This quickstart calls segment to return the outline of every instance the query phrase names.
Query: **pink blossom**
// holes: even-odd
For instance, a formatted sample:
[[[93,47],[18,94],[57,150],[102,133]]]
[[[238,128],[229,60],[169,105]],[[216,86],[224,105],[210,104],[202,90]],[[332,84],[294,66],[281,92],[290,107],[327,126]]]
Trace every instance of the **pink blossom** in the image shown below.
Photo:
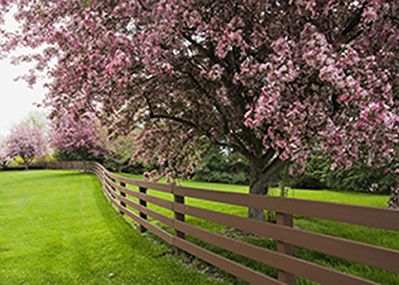
[[[22,158],[26,166],[29,166],[35,158],[39,158],[44,156],[47,152],[48,147],[48,143],[45,135],[43,129],[39,128],[38,126],[32,125],[27,122],[23,122],[12,129],[10,135],[6,139],[7,151],[9,157],[14,157],[18,156]]]
[[[88,153],[86,155],[99,156],[105,152],[105,145],[101,133],[99,122],[94,113],[87,112],[79,115],[70,111],[63,114],[58,118],[52,120],[52,129],[51,144],[54,149],[61,152],[73,154],[76,153]]]

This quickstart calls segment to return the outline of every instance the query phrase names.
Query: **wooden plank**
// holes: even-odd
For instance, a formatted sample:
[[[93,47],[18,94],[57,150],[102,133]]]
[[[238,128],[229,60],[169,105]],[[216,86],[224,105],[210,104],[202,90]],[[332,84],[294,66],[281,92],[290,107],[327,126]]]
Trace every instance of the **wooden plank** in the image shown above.
[[[117,188],[117,185],[114,179],[113,181],[112,178],[110,178],[103,174],[103,181],[112,188],[112,189]]]
[[[173,245],[174,237],[168,233],[155,226],[149,222],[136,215],[124,207],[122,210],[126,215],[135,221],[140,225],[145,227],[148,231],[157,236],[169,244]]]
[[[129,195],[134,197],[164,208],[167,209],[172,210],[172,202],[170,201],[147,194],[141,193],[137,191],[126,188],[119,185],[115,185],[115,187],[119,190],[124,192]]]
[[[109,193],[105,193],[113,205],[121,211],[127,216],[136,222],[140,225],[144,226],[146,229],[166,242],[172,245],[173,245],[173,241],[174,237],[166,232],[157,227],[153,225],[149,222],[136,215],[132,212],[127,209],[128,208],[121,207],[117,200],[112,198]],[[169,223],[172,223],[172,221],[170,218],[171,222]]]
[[[105,169],[103,166],[95,163],[96,164],[92,164],[91,167],[93,169],[99,170],[99,171],[103,172]]]
[[[174,240],[174,245],[179,248],[219,268],[252,284],[257,285],[283,285],[285,284],[275,279],[253,270],[246,267],[240,264],[202,248],[182,239],[176,238]]]
[[[103,191],[102,191],[105,196],[111,204],[114,204],[114,200],[113,202],[114,199],[113,199],[105,188],[106,187],[103,187]]]
[[[115,200],[116,199],[116,195],[117,195],[110,186],[105,183],[103,186],[104,190]]]
[[[116,193],[116,198],[120,201],[122,201],[136,210],[157,220],[163,223],[168,226],[173,228],[173,219],[149,209],[130,200],[117,194]],[[144,220],[146,220],[141,215],[139,216]]]
[[[199,189],[177,186],[175,190],[176,194],[200,199],[260,209],[267,209],[273,211],[324,219],[345,222],[347,223],[386,229],[391,230],[399,230],[399,211],[388,209],[372,207],[349,205],[316,201],[278,197],[264,196],[249,194],[237,193]]]
[[[329,254],[351,260],[357,262],[399,273],[399,266],[397,266],[399,259],[399,251],[395,250],[378,247],[371,245],[344,239],[306,231],[300,229],[284,227],[279,225],[249,219],[195,207],[191,206],[175,204],[175,210],[185,214],[231,227],[250,233],[265,237],[269,237],[273,239],[309,249]]]
[[[120,206],[116,199],[113,197],[112,196],[106,188],[105,186],[103,189],[103,192],[106,196],[111,202],[111,203],[119,209],[120,207]]]
[[[186,223],[179,222],[175,222],[175,228],[193,237],[210,244],[238,254],[265,264],[294,273],[308,279],[327,285],[345,284],[352,285],[366,285],[376,284],[376,283],[354,276],[349,275],[335,270],[326,268],[297,258],[288,256],[271,250],[226,237],[222,235],[205,230]]]
[[[154,190],[169,193],[171,193],[171,189],[172,187],[170,184],[158,183],[151,182],[140,180],[128,178],[110,173],[108,173],[111,177],[122,182],[139,187],[147,188],[149,190]]]

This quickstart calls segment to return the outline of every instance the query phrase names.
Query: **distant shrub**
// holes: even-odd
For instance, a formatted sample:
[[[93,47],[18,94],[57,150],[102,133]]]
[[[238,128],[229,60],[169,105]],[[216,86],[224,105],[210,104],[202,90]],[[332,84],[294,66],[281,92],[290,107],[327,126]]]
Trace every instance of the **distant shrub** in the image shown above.
[[[313,189],[329,189],[341,191],[367,192],[372,193],[389,194],[391,187],[395,185],[395,180],[393,175],[385,173],[384,169],[378,168],[372,168],[362,164],[354,164],[349,170],[332,170],[331,163],[326,155],[312,157],[305,167],[304,171],[302,173],[298,173],[292,176],[288,174],[288,171],[284,171],[280,177],[280,184],[294,188]]]
[[[243,156],[236,154],[232,153],[225,149],[217,147],[212,147],[209,151],[207,155],[202,159],[201,166],[195,173],[193,179],[195,180],[207,182],[215,182],[235,184],[249,184],[248,176],[249,178],[249,164]]]

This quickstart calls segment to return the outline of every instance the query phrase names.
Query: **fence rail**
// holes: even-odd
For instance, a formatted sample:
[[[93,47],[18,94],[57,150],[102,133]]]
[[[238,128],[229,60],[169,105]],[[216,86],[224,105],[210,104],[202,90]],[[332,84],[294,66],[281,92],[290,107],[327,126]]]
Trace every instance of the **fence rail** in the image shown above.
[[[105,195],[118,210],[139,224],[141,232],[149,231],[177,249],[193,255],[223,270],[252,284],[295,284],[298,276],[324,284],[377,284],[371,281],[303,260],[294,256],[294,247],[301,247],[393,272],[399,274],[399,251],[300,229],[293,227],[293,216],[297,215],[389,230],[399,231],[399,211],[388,209],[321,202],[218,191],[182,187],[174,184],[156,183],[132,179],[113,174],[97,163],[77,162],[66,162],[62,163],[50,163],[46,167],[56,169],[73,169],[84,170],[94,173],[102,183]],[[275,224],[245,218],[185,204],[186,197],[241,206],[275,211],[277,220]],[[191,216],[277,241],[277,250],[275,251],[244,242],[199,228],[185,222],[185,216]],[[276,268],[278,272],[278,280],[208,250],[185,239],[187,235],[214,246]],[[147,207],[147,202],[174,212],[174,218],[166,216]],[[147,190],[155,190],[173,195],[173,200],[167,200],[148,194]],[[175,234],[169,233],[149,221],[148,216],[173,229]],[[139,211],[139,216],[132,212],[130,208]],[[127,186],[137,186],[138,190],[131,189]],[[138,199],[139,203],[132,201],[130,197]]]

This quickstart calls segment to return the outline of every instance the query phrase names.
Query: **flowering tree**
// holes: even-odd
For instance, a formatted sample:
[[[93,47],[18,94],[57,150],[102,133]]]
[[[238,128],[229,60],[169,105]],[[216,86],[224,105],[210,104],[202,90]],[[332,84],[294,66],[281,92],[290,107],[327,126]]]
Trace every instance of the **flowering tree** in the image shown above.
[[[94,113],[88,112],[78,115],[71,111],[69,111],[60,116],[52,120],[51,144],[57,151],[64,155],[69,159],[88,159],[99,156],[104,153],[105,146],[101,134],[99,122]]]
[[[42,129],[36,126],[26,123],[21,123],[13,128],[9,136],[7,137],[6,142],[10,156],[13,157],[19,156],[23,161],[27,169],[35,158],[44,156],[46,154],[48,143],[45,135]]]
[[[167,166],[167,172],[174,175],[191,171],[201,154],[197,147],[205,141],[229,148],[246,156],[251,164],[250,193],[265,194],[270,179],[291,163],[304,164],[313,152],[328,152],[337,167],[350,167],[354,161],[363,161],[372,166],[383,166],[393,171],[399,171],[393,159],[398,150],[398,88],[399,58],[397,49],[399,36],[399,0],[308,0],[235,0],[231,1],[189,0],[84,1],[80,0],[50,1],[6,0],[0,2],[5,12],[13,2],[19,9],[16,17],[22,26],[20,32],[5,34],[4,51],[8,52],[20,45],[35,48],[45,43],[45,51],[32,56],[22,56],[18,60],[37,60],[39,72],[47,69],[51,79],[47,101],[54,109],[54,115],[64,107],[79,103],[94,111],[104,110],[106,120],[124,129],[138,125],[146,127],[138,140],[136,156],[150,159],[155,156]],[[262,212],[251,209],[250,215],[259,218]],[[32,84],[35,80],[33,70],[26,78]],[[50,63],[55,57],[58,61],[54,67]]]
[[[12,156],[10,154],[10,152],[7,146],[4,142],[0,141],[0,167],[5,169],[12,160]]]

